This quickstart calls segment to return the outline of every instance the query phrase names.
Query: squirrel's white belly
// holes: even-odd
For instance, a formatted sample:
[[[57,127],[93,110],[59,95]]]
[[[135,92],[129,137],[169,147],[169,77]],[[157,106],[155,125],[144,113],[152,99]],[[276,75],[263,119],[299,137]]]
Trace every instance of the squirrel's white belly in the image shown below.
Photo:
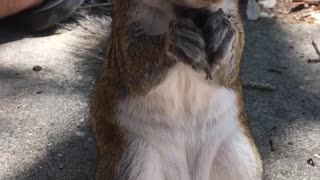
[[[208,124],[212,125],[221,121],[227,121],[227,119],[232,119],[237,122],[238,109],[237,108],[237,98],[234,91],[216,84],[212,81],[206,80],[205,73],[198,73],[188,66],[182,64],[178,64],[170,70],[162,83],[149,92],[146,96],[135,96],[128,97],[120,103],[118,113],[120,124],[130,131],[130,130],[135,131],[136,126],[151,126],[155,128],[165,127],[174,130],[185,130]]]
[[[144,153],[136,161],[149,161],[153,163],[145,167],[151,169],[145,171],[146,174],[140,179],[148,179],[159,180],[163,179],[182,180],[206,180],[209,178],[212,165],[217,151],[221,143],[228,137],[233,134],[241,131],[238,118],[238,109],[236,93],[232,90],[218,85],[205,79],[205,74],[196,72],[188,66],[182,64],[178,64],[168,72],[167,76],[162,83],[151,91],[147,96],[141,97],[129,97],[120,103],[118,114],[120,126],[126,129],[134,138],[130,139],[132,145],[127,149],[132,153]],[[153,168],[153,173],[149,174]]]

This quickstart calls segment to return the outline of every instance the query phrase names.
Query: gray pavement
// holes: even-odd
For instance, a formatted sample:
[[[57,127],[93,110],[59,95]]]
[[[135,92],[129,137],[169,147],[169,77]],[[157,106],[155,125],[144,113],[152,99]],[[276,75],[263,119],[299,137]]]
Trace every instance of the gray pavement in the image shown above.
[[[108,21],[104,22],[104,29],[86,21],[79,26],[76,25],[69,30],[62,30],[55,34],[48,35],[27,36],[22,33],[10,32],[0,27],[0,179],[42,180],[53,179],[91,179],[94,173],[96,158],[95,146],[88,127],[88,101],[93,81],[97,74],[101,61],[100,57],[105,45],[101,40],[108,31]],[[286,24],[273,20],[261,20],[254,22],[246,22],[247,40],[242,73],[245,82],[252,82],[270,84],[275,88],[272,92],[253,89],[246,89],[245,94],[253,132],[264,160],[266,180],[320,180],[320,159],[313,155],[320,153],[320,64],[306,64],[307,59],[317,58],[311,43],[312,39],[320,45],[320,27],[316,25],[304,24]],[[34,71],[33,67],[38,65],[42,67],[42,71]],[[306,162],[310,158],[315,162],[314,167]]]

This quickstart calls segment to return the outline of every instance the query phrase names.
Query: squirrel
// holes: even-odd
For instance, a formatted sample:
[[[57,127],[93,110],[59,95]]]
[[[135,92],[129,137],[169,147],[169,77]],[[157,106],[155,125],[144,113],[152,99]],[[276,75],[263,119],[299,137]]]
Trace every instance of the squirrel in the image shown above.
[[[239,13],[237,0],[115,0],[113,5],[112,20],[112,27],[109,46],[106,56],[106,61],[101,68],[101,74],[95,83],[90,104],[91,124],[98,151],[98,162],[96,174],[96,180],[242,180],[261,180],[263,172],[262,161],[249,129],[248,120],[245,110],[241,82],[239,73],[245,37],[241,18]]]

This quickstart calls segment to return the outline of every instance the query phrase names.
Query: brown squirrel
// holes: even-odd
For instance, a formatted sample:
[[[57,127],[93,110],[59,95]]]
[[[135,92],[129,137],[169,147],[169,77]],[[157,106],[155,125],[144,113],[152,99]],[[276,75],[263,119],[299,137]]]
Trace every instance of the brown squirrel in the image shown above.
[[[131,0],[115,0],[112,15],[113,20],[107,59],[102,68],[100,78],[96,81],[91,103],[92,128],[96,140],[99,158],[96,176],[96,180],[242,180],[262,180],[262,164],[260,156],[249,131],[244,105],[239,70],[244,44],[244,33],[239,13],[237,0]]]

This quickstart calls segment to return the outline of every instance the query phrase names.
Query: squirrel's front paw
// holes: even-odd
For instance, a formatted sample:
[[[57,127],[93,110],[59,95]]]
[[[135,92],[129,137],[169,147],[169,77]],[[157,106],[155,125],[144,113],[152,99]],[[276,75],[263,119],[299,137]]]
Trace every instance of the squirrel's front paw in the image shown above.
[[[201,32],[192,21],[193,20],[182,18],[177,18],[170,23],[169,27],[169,31],[167,41],[167,55],[171,58],[189,65],[193,67],[194,69],[199,70],[204,70],[206,71],[210,68],[206,59],[207,57],[205,51],[205,41],[202,36]]]
[[[230,51],[232,51],[232,45],[235,38],[235,30],[229,20],[221,9],[218,10],[218,11],[210,14],[210,17],[208,17],[204,25],[202,30],[204,38],[206,42],[206,51],[208,55],[208,60],[209,64],[215,64],[226,58]]]

